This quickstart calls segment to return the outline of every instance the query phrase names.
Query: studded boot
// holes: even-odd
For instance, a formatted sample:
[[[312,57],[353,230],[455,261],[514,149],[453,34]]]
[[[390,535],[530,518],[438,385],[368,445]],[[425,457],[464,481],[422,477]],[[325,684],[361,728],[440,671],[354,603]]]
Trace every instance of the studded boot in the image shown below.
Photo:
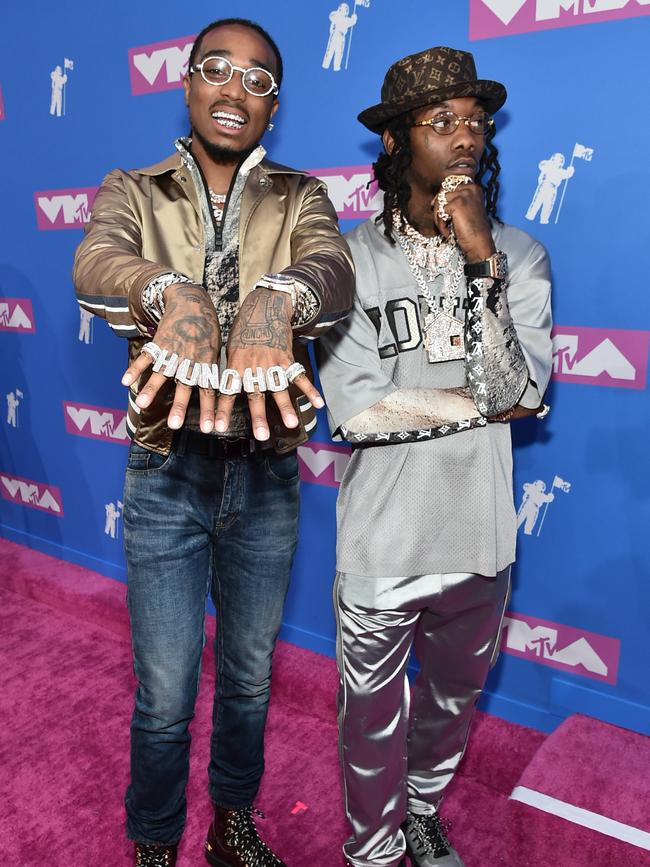
[[[407,818],[402,827],[406,840],[406,851],[414,867],[465,867],[458,854],[449,841],[446,835],[447,828],[437,813],[426,815],[418,815],[408,812]]]
[[[253,819],[253,814],[263,817],[263,814],[249,806],[233,809],[215,806],[214,820],[209,829],[205,847],[206,860],[214,867],[288,867],[285,863],[276,856],[260,837]]]
[[[147,845],[135,843],[135,867],[175,867],[177,859],[177,846],[159,846]]]

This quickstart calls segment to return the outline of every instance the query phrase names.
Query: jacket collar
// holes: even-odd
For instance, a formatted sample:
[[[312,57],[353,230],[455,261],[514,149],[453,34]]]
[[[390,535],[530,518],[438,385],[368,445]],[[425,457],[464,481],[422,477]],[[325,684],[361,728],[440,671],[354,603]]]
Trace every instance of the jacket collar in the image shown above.
[[[180,154],[176,152],[163,160],[150,166],[133,170],[138,174],[146,176],[160,176],[167,173],[172,173],[176,172],[183,167]],[[308,172],[287,167],[264,158],[255,168],[260,172],[268,175],[279,174],[308,175]]]
[[[181,167],[182,163],[180,155],[176,152],[163,160],[150,166],[133,170],[135,173],[147,176],[159,176],[169,172],[173,172],[177,170]]]

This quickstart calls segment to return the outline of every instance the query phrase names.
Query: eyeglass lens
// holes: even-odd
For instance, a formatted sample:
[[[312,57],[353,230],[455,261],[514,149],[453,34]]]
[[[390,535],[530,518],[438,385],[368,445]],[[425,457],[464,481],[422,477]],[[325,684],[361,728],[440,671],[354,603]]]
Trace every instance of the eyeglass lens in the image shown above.
[[[491,118],[489,114],[485,112],[479,112],[468,118],[460,118],[453,112],[441,112],[426,122],[426,125],[430,125],[437,133],[444,135],[453,133],[461,121],[466,122],[472,132],[479,135],[484,135],[487,131],[491,122]]]

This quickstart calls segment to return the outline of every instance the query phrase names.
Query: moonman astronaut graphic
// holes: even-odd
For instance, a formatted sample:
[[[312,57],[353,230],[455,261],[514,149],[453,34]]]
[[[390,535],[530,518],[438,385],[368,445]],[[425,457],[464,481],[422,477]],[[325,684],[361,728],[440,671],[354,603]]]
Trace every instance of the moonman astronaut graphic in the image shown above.
[[[63,89],[69,77],[63,71],[60,65],[57,65],[51,73],[52,90],[50,110],[50,114],[60,117],[62,115],[63,93]]]
[[[329,16],[330,20],[330,27],[328,43],[322,64],[324,69],[328,69],[333,60],[333,71],[337,72],[340,71],[345,45],[346,36],[348,32],[357,22],[357,13],[349,14],[350,11],[348,3],[341,3],[337,9],[332,11]]]
[[[116,538],[117,530],[117,522],[121,515],[121,509],[123,505],[118,499],[117,504],[111,502],[105,505],[106,517],[105,529],[104,532],[112,538]]]
[[[92,343],[91,321],[95,317],[93,313],[80,307],[80,324],[78,337],[78,341],[88,344]]]
[[[550,158],[539,163],[540,173],[536,190],[525,217],[532,222],[540,212],[540,224],[548,224],[556,199],[558,189],[562,182],[572,177],[575,171],[573,165],[564,169],[565,157],[560,153],[555,153]]]
[[[16,410],[20,402],[19,397],[22,396],[17,390],[15,394],[13,391],[6,395],[7,405],[7,424],[15,428],[18,426],[17,421],[17,415]]]
[[[517,516],[517,530],[525,521],[524,533],[531,536],[539,514],[540,507],[545,504],[553,501],[555,497],[553,493],[546,493],[546,483],[540,479],[530,483],[524,483],[523,488],[524,494],[522,500]]]

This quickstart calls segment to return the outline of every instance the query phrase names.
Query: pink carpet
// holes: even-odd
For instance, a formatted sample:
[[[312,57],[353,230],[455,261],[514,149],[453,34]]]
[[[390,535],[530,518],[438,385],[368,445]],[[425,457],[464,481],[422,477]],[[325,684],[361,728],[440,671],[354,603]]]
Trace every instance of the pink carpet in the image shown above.
[[[124,838],[122,800],[128,772],[128,733],[133,687],[123,584],[0,539],[0,649],[0,715],[4,729],[0,749],[1,784],[0,851],[7,867],[128,867],[131,848]],[[509,799],[513,787],[527,787],[641,829],[647,828],[649,739],[581,717],[571,718],[550,737],[479,713],[463,766],[446,799],[443,812],[452,822],[452,835],[468,867],[650,867],[650,852]],[[324,657],[281,643],[276,654],[274,684],[267,736],[267,770],[258,805],[270,817],[261,823],[264,835],[292,867],[343,867],[340,846],[347,833],[342,809],[336,745],[334,663]],[[202,677],[202,691],[193,725],[193,760],[188,796],[188,824],[180,852],[179,867],[203,865],[202,845],[210,814],[204,776],[208,753],[213,665],[207,656]]]

